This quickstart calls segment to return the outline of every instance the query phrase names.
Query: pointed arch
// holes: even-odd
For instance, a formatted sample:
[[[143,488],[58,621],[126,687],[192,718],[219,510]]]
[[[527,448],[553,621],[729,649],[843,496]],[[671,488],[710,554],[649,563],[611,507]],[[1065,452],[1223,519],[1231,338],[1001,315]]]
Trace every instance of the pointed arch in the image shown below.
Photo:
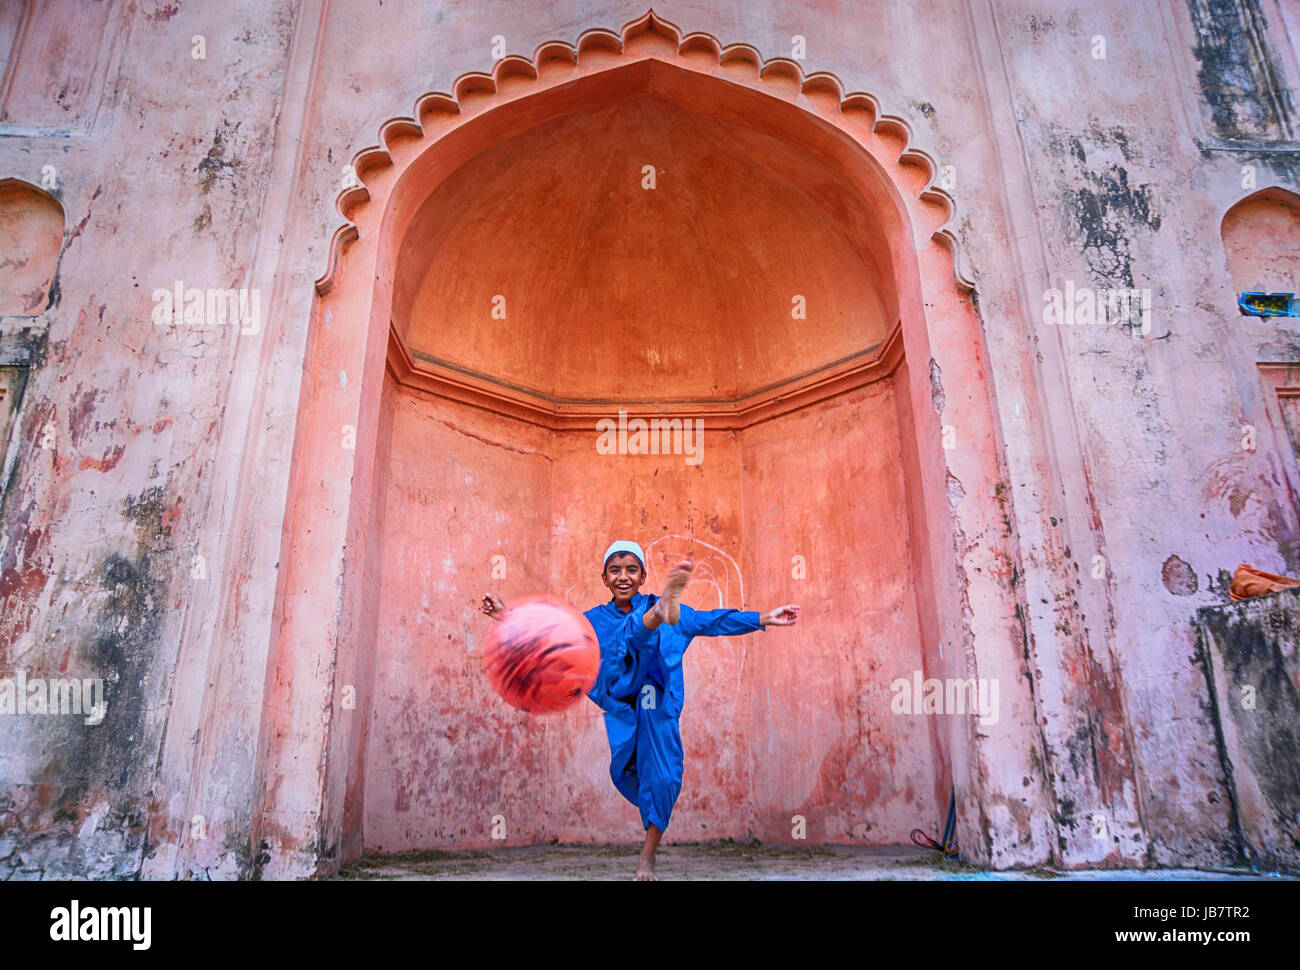
[[[1270,186],[1252,193],[1234,203],[1222,217],[1220,229],[1228,271],[1236,294],[1248,291],[1279,292],[1294,292],[1300,279],[1300,194],[1280,186]]]

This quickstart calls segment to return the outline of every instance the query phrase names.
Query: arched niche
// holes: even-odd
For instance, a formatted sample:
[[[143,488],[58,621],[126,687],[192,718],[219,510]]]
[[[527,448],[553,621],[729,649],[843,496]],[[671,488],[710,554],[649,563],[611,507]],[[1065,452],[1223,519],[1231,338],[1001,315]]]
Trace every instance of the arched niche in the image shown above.
[[[0,183],[0,316],[37,316],[47,308],[62,244],[65,221],[63,207],[53,196],[34,185],[17,179],[2,179]]]
[[[1244,292],[1300,293],[1300,195],[1280,187],[1269,187],[1253,193],[1234,204],[1222,218],[1221,233],[1227,266],[1232,282],[1234,299]],[[1266,391],[1264,403],[1294,507],[1300,511],[1300,363],[1291,354],[1279,359],[1271,351],[1255,364]],[[1295,321],[1265,317],[1261,322],[1283,329]],[[1289,542],[1283,553],[1289,562],[1296,554],[1295,543]]]
[[[1233,205],[1222,219],[1221,236],[1234,292],[1296,292],[1300,284],[1300,196],[1279,186],[1258,191]]]

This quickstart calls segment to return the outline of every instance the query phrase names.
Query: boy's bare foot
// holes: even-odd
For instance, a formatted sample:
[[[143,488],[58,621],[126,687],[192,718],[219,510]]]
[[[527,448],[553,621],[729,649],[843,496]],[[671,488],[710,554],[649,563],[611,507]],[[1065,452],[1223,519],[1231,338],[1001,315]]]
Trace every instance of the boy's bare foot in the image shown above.
[[[671,625],[677,623],[680,617],[680,601],[685,588],[695,567],[691,560],[682,560],[677,563],[668,574],[663,594],[656,606],[660,611],[663,621]]]
[[[646,827],[645,843],[639,857],[636,873],[633,877],[634,881],[659,881],[654,869],[656,852],[662,835],[661,831],[655,825],[651,824]]]

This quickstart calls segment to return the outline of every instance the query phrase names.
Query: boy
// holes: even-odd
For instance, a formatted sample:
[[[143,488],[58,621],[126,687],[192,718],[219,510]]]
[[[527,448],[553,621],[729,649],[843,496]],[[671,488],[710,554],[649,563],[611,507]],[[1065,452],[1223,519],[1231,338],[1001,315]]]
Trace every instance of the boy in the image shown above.
[[[786,605],[764,613],[726,609],[699,612],[679,602],[695,565],[689,559],[678,563],[668,574],[663,597],[638,593],[646,578],[643,552],[636,542],[616,541],[606,550],[601,579],[613,595],[610,601],[585,612],[599,639],[602,657],[598,678],[587,696],[605,711],[605,722],[611,753],[610,775],[618,791],[639,809],[646,836],[634,878],[640,881],[657,879],[654,870],[656,851],[681,788],[683,756],[678,723],[684,699],[682,658],[693,637],[737,635],[774,626],[794,625],[800,611],[798,605]],[[506,605],[489,592],[479,609],[498,620]]]

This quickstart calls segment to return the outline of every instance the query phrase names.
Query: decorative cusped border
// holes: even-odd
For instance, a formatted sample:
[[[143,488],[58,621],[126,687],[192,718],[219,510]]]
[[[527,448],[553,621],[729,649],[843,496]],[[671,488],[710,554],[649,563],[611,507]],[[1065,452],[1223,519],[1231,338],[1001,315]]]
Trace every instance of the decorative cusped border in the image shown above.
[[[358,222],[371,196],[366,184],[367,176],[394,163],[392,148],[399,141],[424,139],[431,118],[462,114],[471,99],[496,97],[507,82],[539,85],[539,92],[549,86],[542,76],[548,65],[559,62],[572,67],[593,56],[623,60],[630,47],[644,45],[648,57],[658,52],[679,58],[703,54],[720,67],[746,66],[754,71],[763,88],[774,97],[797,103],[814,114],[821,115],[814,102],[830,100],[844,116],[877,137],[896,141],[901,147],[895,165],[918,167],[926,181],[916,195],[920,202],[940,208],[943,222],[930,235],[948,251],[956,284],[964,291],[974,290],[975,283],[955,229],[957,209],[953,195],[933,181],[940,168],[931,153],[912,145],[913,129],[904,118],[883,113],[875,96],[864,92],[844,93],[843,84],[830,72],[805,73],[793,59],[777,57],[764,61],[759,51],[747,44],[722,45],[714,36],[701,32],[686,34],[650,9],[640,18],[624,26],[619,34],[605,29],[589,29],[580,35],[575,45],[554,39],[538,46],[531,60],[512,54],[497,61],[490,73],[472,72],[459,76],[452,86],[452,93],[430,92],[417,99],[412,115],[388,119],[379,128],[379,144],[358,151],[351,162],[359,183],[340,192],[335,206],[346,221],[331,236],[327,271],[315,283],[318,294],[325,295],[333,287],[344,249],[361,235]],[[901,187],[907,181],[901,178],[893,180]]]

